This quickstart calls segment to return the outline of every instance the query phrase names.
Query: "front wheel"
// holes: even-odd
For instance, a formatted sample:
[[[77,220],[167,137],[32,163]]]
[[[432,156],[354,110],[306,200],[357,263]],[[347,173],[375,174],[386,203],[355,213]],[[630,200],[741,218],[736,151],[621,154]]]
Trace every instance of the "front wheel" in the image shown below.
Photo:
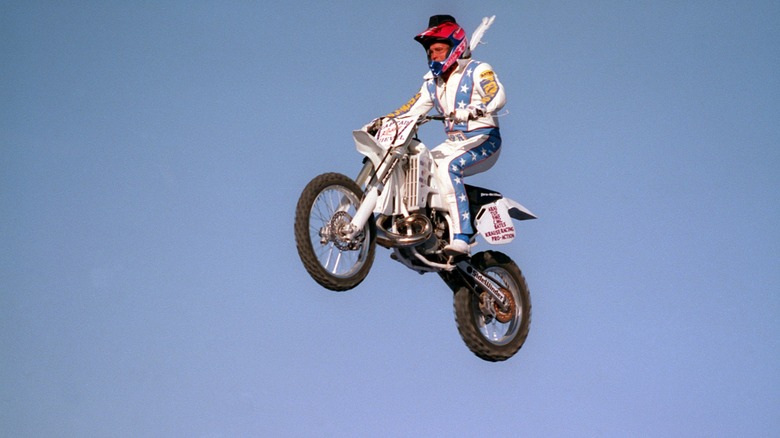
[[[369,219],[363,229],[351,238],[349,226],[359,206],[363,194],[361,189],[350,177],[337,173],[326,173],[316,177],[305,187],[300,197],[296,208],[294,229],[298,254],[306,270],[317,283],[330,290],[341,291],[352,289],[365,279],[373,262],[375,251],[375,237],[376,233],[374,221]]]
[[[473,255],[472,264],[499,285],[504,293],[508,295],[509,308],[502,311],[496,307],[491,311],[487,311],[486,305],[495,306],[492,301],[487,302],[487,294],[476,294],[465,286],[458,287],[454,297],[454,311],[459,333],[470,350],[479,357],[488,361],[502,361],[510,358],[521,348],[528,335],[531,317],[530,293],[521,271],[511,259],[501,252],[486,251]]]

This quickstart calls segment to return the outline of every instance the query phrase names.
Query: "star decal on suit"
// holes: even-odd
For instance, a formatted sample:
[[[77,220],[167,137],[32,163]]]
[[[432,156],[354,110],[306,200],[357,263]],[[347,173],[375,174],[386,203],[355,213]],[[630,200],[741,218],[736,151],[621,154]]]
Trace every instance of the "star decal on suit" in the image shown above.
[[[459,161],[461,166],[464,166],[465,165],[467,161],[462,157],[461,157]]]
[[[461,202],[466,202],[467,198],[466,194],[464,193],[460,195],[459,200]]]
[[[461,92],[463,93],[467,93],[469,89],[469,88],[465,83],[461,88]]]
[[[466,103],[462,101],[461,101],[457,103],[458,107],[458,109],[464,109],[466,107]]]

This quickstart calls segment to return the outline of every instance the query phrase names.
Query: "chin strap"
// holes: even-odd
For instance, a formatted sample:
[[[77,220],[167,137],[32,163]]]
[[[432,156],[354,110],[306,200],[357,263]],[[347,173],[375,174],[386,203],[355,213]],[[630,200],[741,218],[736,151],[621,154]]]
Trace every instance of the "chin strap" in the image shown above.
[[[488,29],[492,24],[496,16],[494,15],[490,17],[484,17],[481,23],[473,33],[471,38],[469,48],[471,52],[479,45],[483,35]]]

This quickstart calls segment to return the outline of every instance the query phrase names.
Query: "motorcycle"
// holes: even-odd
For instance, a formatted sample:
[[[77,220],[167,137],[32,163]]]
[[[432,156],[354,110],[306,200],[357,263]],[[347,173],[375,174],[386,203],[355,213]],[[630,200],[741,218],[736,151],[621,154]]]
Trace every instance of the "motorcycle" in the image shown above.
[[[477,356],[488,361],[502,361],[510,358],[521,348],[528,334],[531,317],[530,293],[525,278],[516,263],[504,253],[488,250],[469,256],[447,256],[442,249],[451,241],[453,219],[441,193],[432,153],[418,138],[418,127],[431,120],[445,121],[445,117],[421,115],[410,117],[384,118],[352,133],[357,151],[365,156],[363,168],[354,180],[340,173],[324,173],[311,180],[303,190],[296,207],[294,230],[298,254],[306,270],[318,284],[335,292],[353,289],[364,280],[372,267],[377,244],[392,251],[390,258],[419,273],[437,273],[454,293],[454,314],[458,330],[467,347]],[[519,221],[537,218],[527,208],[495,191],[466,184],[474,228],[487,243],[499,245],[511,242],[516,234],[512,218]],[[469,245],[476,245],[475,234]]]

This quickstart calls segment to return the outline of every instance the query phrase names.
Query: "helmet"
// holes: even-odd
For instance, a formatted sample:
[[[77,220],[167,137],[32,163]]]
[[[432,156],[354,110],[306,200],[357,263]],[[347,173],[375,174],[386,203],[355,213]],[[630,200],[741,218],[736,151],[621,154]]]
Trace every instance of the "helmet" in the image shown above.
[[[453,17],[448,15],[438,15],[430,17],[428,29],[413,38],[422,44],[427,53],[430,45],[438,42],[448,44],[450,49],[444,61],[431,61],[429,56],[429,66],[434,76],[437,77],[448,70],[456,63],[458,59],[469,55],[468,43],[465,31],[458,25]]]

